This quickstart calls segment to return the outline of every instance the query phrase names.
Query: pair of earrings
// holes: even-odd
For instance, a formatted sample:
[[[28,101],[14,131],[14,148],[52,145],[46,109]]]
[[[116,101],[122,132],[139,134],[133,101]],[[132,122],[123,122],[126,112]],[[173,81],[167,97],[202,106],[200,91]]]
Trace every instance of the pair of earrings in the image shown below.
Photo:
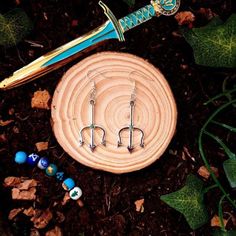
[[[90,98],[89,102],[90,108],[90,123],[89,125],[82,128],[79,133],[80,138],[79,141],[80,146],[84,145],[83,133],[86,129],[90,129],[90,142],[89,147],[92,152],[95,150],[96,146],[94,140],[94,134],[96,129],[102,131],[102,137],[101,144],[105,146],[106,146],[106,141],[105,139],[106,133],[104,128],[100,126],[95,124],[94,119],[95,106],[96,94],[96,88],[95,83],[93,83],[93,87],[90,93]],[[132,92],[131,95],[129,105],[130,103],[130,122],[129,126],[124,127],[120,129],[117,135],[118,137],[118,141],[117,145],[118,147],[122,146],[122,140],[121,135],[123,131],[128,130],[129,132],[129,143],[127,149],[131,154],[134,148],[133,141],[133,134],[135,130],[139,131],[141,134],[140,146],[143,148],[144,146],[144,134],[143,130],[134,126],[134,120],[133,122],[134,114],[134,110],[136,98],[136,90],[135,81],[134,83],[134,87]]]

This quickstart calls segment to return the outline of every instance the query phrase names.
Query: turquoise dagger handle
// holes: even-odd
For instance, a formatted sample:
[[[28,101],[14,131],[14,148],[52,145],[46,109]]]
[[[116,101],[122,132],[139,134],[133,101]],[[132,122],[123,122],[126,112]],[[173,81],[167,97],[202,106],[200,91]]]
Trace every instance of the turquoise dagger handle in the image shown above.
[[[150,4],[146,6],[124,17],[119,20],[119,23],[123,30],[123,32],[125,32],[141,24],[146,21],[150,20],[152,17],[156,16],[156,13],[154,7]]]

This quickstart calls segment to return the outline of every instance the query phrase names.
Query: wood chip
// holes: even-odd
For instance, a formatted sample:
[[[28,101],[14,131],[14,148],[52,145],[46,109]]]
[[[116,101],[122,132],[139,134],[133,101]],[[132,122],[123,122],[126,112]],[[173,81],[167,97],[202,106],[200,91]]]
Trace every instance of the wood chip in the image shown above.
[[[15,208],[17,209],[12,209],[9,214],[8,217],[9,220],[11,220],[15,218],[19,213],[23,211],[23,208]]]
[[[49,101],[51,97],[48,91],[46,90],[42,90],[44,91],[37,91],[35,92],[33,97],[31,101],[31,107],[34,108],[45,109],[49,110],[50,109],[49,105]]]
[[[48,148],[48,142],[39,142],[35,144],[38,152],[45,150],[49,149]]]
[[[140,200],[135,201],[136,211],[138,212],[142,212],[140,213],[144,212],[144,208],[143,203],[144,205],[144,199],[140,199]]]
[[[13,122],[15,121],[13,120],[5,120],[7,121],[0,120],[0,126],[6,126],[12,123]]]
[[[28,190],[21,190],[17,188],[13,188],[12,191],[12,199],[21,200],[35,200],[36,198],[36,189],[37,188],[33,187]]]
[[[210,177],[210,172],[208,170],[205,166],[201,166],[198,170],[198,174],[204,178],[207,179]],[[212,167],[211,165],[211,170],[214,172],[217,177],[219,176],[218,169],[216,167]]]
[[[41,213],[43,214],[38,215],[37,213],[33,218],[32,216],[31,220],[34,224],[34,227],[38,229],[42,229],[46,227],[52,218],[53,216],[50,210],[48,209],[46,209],[46,210]]]
[[[47,232],[46,232],[45,236],[62,236],[63,235],[61,230],[57,225],[55,228]]]
[[[221,225],[220,224],[220,220],[218,216],[216,215],[215,214],[211,220],[211,226],[214,227],[220,227]],[[226,225],[228,221],[229,220],[223,219],[224,225],[225,227]]]
[[[195,17],[193,13],[189,11],[181,11],[183,12],[178,12],[175,16],[175,18],[177,21],[179,25],[184,25],[189,24],[195,21]]]

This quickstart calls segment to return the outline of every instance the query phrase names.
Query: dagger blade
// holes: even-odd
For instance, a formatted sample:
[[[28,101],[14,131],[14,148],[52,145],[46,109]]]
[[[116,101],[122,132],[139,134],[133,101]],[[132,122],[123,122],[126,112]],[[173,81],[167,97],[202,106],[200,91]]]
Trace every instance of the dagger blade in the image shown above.
[[[166,15],[171,15],[175,13],[178,9],[180,5],[180,0],[151,0],[151,4],[148,5],[122,18],[118,21],[108,7],[101,1],[99,1],[99,5],[103,8],[105,14],[109,20],[99,27],[92,31],[60,47],[44,55],[27,65],[13,73],[13,75],[7,78],[0,82],[0,89],[7,90],[21,85],[31,81],[56,69],[62,66],[80,56],[86,51],[93,49],[96,45],[106,40],[111,39],[117,39],[120,41],[124,41],[124,37],[123,33],[149,20],[155,16]]]

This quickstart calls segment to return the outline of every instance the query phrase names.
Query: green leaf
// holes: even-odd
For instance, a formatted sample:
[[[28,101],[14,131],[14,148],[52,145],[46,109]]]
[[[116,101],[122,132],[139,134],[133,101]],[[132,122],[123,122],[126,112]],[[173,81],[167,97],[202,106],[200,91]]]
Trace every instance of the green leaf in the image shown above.
[[[229,160],[224,161],[223,166],[226,176],[229,182],[231,187],[234,188],[236,187],[236,160],[228,159]]]
[[[123,0],[124,2],[130,6],[130,7],[135,5],[135,0]]]
[[[224,67],[231,68],[236,67],[236,14],[232,14],[225,23],[222,24],[220,20],[216,19],[204,27],[190,29],[192,30],[183,31],[183,34],[186,40],[193,48],[195,61],[197,64],[212,67]]]
[[[17,8],[11,11],[4,15],[0,14],[0,45],[7,47],[10,47],[15,45],[23,39],[29,32],[32,28],[32,23],[26,14],[23,10]]]
[[[218,230],[214,230],[212,234],[212,236],[235,236],[236,234],[236,230],[224,231],[220,229],[216,229]]]
[[[190,174],[187,178],[185,186],[181,189],[175,192],[165,195],[161,195],[161,200],[184,215],[188,223],[193,230],[198,228],[207,223],[208,219],[208,214],[203,201],[203,182],[192,174]]]

